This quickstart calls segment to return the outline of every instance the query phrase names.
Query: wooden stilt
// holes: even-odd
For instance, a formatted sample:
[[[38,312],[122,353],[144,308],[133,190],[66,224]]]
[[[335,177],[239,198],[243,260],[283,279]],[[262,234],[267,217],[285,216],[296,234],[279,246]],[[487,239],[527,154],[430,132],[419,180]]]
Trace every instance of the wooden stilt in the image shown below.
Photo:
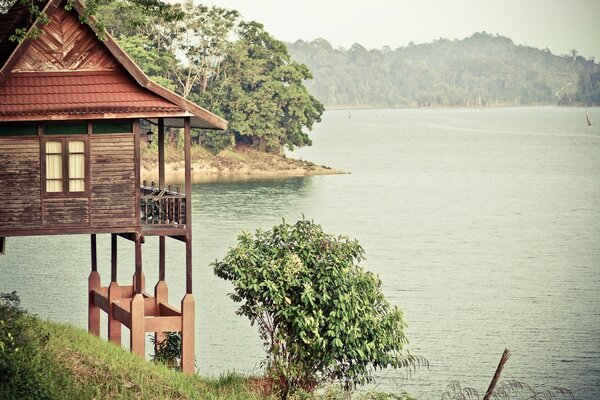
[[[111,282],[108,289],[108,299],[109,303],[108,322],[108,337],[110,341],[120,346],[121,346],[121,322],[116,319],[114,315],[114,303],[119,303],[121,296],[121,288],[117,282]]]
[[[113,303],[121,301],[121,289],[117,281],[117,234],[111,234],[111,282],[108,289],[109,310],[108,315],[108,334],[109,340],[121,346],[121,324],[114,316]]]
[[[144,282],[142,267],[142,259],[141,238],[138,234],[135,241],[135,268],[134,283],[133,287],[134,291],[134,295],[131,301],[131,306],[130,308],[131,314],[130,345],[131,351],[141,356],[144,356],[145,338],[145,312],[144,299],[142,292],[144,289]]]
[[[184,297],[181,303],[182,317],[182,330],[181,335],[182,339],[181,360],[181,367],[183,372],[189,374],[195,374],[195,300],[193,294],[189,293],[184,296]]]
[[[100,308],[95,305],[93,299],[93,290],[98,290],[101,286],[101,281],[99,273],[97,271],[97,261],[96,234],[91,234],[91,271],[88,280],[88,331],[96,336],[100,336]]]
[[[134,293],[140,293],[145,291],[145,275],[143,271],[143,269],[139,274],[141,277],[139,284],[140,286],[140,290],[137,290],[138,282],[137,283],[137,278],[138,274],[136,273],[135,272],[132,278],[133,282]]]
[[[182,300],[181,304],[182,320],[182,348],[181,367],[183,372],[190,374],[195,374],[195,300],[192,291],[192,227],[191,186],[191,144],[190,117],[184,118],[185,154],[185,184],[186,218],[186,294]]]
[[[145,327],[144,304],[144,298],[142,294],[138,293],[133,298],[131,301],[131,319],[130,342],[131,351],[143,357],[145,356]]]
[[[160,310],[160,303],[167,304],[168,302],[168,287],[165,280],[165,269],[166,265],[165,246],[165,237],[160,235],[159,240],[159,280],[155,287],[154,291],[155,303],[156,310]],[[165,336],[163,332],[155,332],[155,351],[157,345],[164,340]]]
[[[145,289],[145,276],[142,269],[142,248],[141,250],[142,239],[140,235],[138,234],[135,239],[135,272],[133,278],[133,283],[134,293],[142,293]]]

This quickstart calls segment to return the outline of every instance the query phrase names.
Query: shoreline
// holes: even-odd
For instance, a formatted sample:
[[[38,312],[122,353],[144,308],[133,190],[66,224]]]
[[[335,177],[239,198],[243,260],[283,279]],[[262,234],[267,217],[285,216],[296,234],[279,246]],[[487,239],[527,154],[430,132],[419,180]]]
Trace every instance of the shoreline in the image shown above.
[[[348,174],[329,167],[315,164],[311,162],[299,160],[280,155],[269,154],[251,150],[225,150],[215,155],[205,151],[197,151],[192,154],[192,183],[224,182],[262,180],[274,180],[321,175],[329,175]],[[167,157],[165,168],[165,180],[171,184],[185,182],[183,159],[174,160]],[[141,169],[141,180],[158,182],[158,172],[157,161],[151,157],[143,157]]]

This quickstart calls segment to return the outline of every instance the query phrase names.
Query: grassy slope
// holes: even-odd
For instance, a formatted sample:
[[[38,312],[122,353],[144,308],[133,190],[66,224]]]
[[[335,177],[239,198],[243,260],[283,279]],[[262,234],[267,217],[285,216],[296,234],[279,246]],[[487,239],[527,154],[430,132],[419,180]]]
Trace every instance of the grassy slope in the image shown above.
[[[255,399],[265,399],[251,392],[248,379],[232,375],[216,379],[206,379],[175,372],[162,365],[146,361],[104,340],[93,336],[82,330],[65,325],[41,321],[26,315],[30,329],[39,335],[49,337],[45,344],[32,348],[28,346],[26,358],[30,360],[39,358],[41,362],[35,363],[24,362],[18,366],[17,376],[7,385],[0,380],[0,398],[99,399]],[[24,385],[30,385],[28,389],[22,392],[18,389]],[[34,363],[38,367],[32,368]]]

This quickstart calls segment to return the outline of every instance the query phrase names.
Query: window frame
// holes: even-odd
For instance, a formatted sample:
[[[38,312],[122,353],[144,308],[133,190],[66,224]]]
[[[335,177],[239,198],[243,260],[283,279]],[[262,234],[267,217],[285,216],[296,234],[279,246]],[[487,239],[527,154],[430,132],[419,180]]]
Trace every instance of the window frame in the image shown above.
[[[45,135],[41,137],[41,163],[42,193],[44,198],[76,198],[89,197],[90,191],[90,162],[89,139],[89,135],[79,135],[69,134],[67,135]],[[46,142],[61,142],[62,180],[62,192],[47,192],[46,161]],[[68,143],[72,141],[84,141],[84,169],[85,173],[84,180],[84,191],[73,192],[69,191],[70,182],[69,169],[69,158]],[[73,153],[77,155],[82,153]]]

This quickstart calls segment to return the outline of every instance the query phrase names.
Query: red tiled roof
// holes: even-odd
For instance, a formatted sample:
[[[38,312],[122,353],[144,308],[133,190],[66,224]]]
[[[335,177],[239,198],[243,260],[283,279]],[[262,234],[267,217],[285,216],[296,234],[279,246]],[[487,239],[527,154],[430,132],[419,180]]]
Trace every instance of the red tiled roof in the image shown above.
[[[0,116],[14,115],[76,114],[109,113],[167,112],[184,112],[182,108],[147,90],[143,89],[123,70],[113,71],[53,73],[11,73],[0,87]]]

